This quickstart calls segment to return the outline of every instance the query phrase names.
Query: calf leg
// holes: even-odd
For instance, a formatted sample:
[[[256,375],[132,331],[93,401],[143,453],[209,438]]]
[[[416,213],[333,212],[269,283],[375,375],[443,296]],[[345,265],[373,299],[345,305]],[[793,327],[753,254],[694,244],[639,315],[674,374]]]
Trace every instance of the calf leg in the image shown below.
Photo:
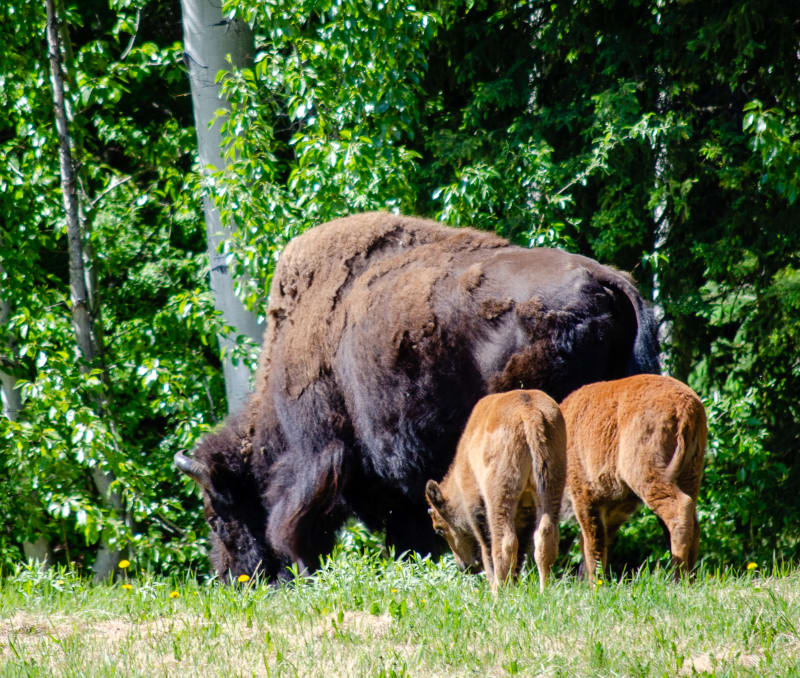
[[[695,500],[670,483],[664,482],[656,482],[647,487],[642,498],[647,506],[651,508],[664,523],[669,533],[670,549],[673,563],[676,567],[675,575],[678,579],[683,574],[688,573],[694,565],[697,555],[699,539],[699,526],[695,511]]]
[[[532,553],[532,548],[536,524],[537,514],[535,507],[525,510],[518,509],[515,525],[515,529],[518,540],[518,552],[516,566],[511,576],[517,577],[521,569],[525,556]]]
[[[490,517],[490,532],[492,536],[491,549],[491,557],[493,568],[493,576],[490,582],[494,592],[511,577],[516,570],[518,551],[518,541],[512,520],[503,520],[492,522]]]
[[[549,577],[550,572],[557,556],[559,534],[558,525],[551,515],[543,512],[539,517],[534,536],[534,558],[537,566],[539,577],[540,591],[543,591]]]
[[[517,534],[516,519],[524,486],[525,469],[513,463],[510,468],[494,468],[491,476],[487,478],[482,489],[482,495],[485,499],[487,519],[491,545],[491,555],[494,577],[490,580],[494,591],[516,574],[519,551],[519,540]]]
[[[581,545],[583,553],[585,573],[587,573],[590,582],[595,581],[597,564],[601,565],[604,573],[607,562],[607,546],[605,526],[599,508],[588,505],[580,505],[573,498],[573,504],[581,532]]]
[[[700,529],[695,509],[693,518],[694,528],[694,533],[691,546],[689,551],[688,568],[693,568],[697,560],[699,549]]]

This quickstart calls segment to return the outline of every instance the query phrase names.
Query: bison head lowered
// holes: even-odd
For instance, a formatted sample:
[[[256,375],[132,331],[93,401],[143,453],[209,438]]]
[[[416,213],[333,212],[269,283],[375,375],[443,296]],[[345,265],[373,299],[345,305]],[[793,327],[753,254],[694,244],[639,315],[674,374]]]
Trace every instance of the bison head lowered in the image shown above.
[[[237,577],[242,574],[252,576],[257,573],[275,576],[279,573],[278,566],[284,562],[272,551],[266,540],[266,510],[261,499],[257,480],[245,458],[238,451],[239,441],[232,437],[236,426],[230,425],[206,437],[195,450],[194,457],[188,457],[180,452],[176,454],[174,460],[177,467],[193,479],[203,489],[204,513],[210,528],[210,560],[213,568],[220,576]],[[237,454],[226,454],[236,448]]]
[[[356,515],[372,529],[381,529],[397,551],[439,552],[443,546],[431,529],[424,494],[426,479],[444,476],[472,407],[485,394],[519,388],[539,388],[558,400],[585,383],[657,370],[658,347],[651,313],[628,276],[584,257],[557,250],[519,248],[487,232],[448,228],[431,221],[377,212],[344,218],[317,227],[293,240],[282,253],[270,289],[268,319],[254,391],[241,411],[199,444],[191,457],[179,456],[175,463],[204,487],[205,512],[212,530],[212,562],[220,575],[263,572],[278,577],[290,562],[313,570],[333,545],[337,530],[348,515]]]

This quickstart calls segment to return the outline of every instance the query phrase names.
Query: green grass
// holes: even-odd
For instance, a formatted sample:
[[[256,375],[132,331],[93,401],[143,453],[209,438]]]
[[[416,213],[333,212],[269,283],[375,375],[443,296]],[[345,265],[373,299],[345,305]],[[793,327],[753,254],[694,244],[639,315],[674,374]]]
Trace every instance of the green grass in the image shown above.
[[[449,557],[438,563],[415,558],[399,561],[340,550],[316,576],[280,586],[200,584],[189,575],[170,581],[143,574],[131,578],[131,590],[122,589],[123,581],[97,587],[70,573],[23,568],[0,579],[0,676],[346,676],[561,676],[800,675],[800,570],[787,568],[741,575],[699,572],[695,582],[672,583],[665,571],[643,572],[622,582],[608,582],[595,588],[567,577],[555,580],[544,594],[538,594],[536,575],[531,573],[493,599],[484,578],[460,574]]]

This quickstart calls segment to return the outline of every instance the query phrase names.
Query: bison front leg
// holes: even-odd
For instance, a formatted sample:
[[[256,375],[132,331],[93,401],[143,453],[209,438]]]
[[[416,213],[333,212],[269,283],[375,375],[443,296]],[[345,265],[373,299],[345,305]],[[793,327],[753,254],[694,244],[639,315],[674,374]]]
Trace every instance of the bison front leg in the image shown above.
[[[384,525],[378,520],[365,522],[374,525],[373,529],[385,528],[386,542],[387,546],[393,548],[396,554],[413,551],[425,555],[440,556],[447,544],[430,529],[430,517],[425,506],[412,503],[399,494],[392,496],[392,508],[386,508],[387,517]],[[369,508],[370,513],[374,512],[374,508]]]
[[[271,470],[271,483],[267,495],[270,511],[267,527],[267,537],[273,548],[288,557],[302,571],[315,571],[319,565],[320,556],[331,551],[334,545],[336,533],[347,515],[347,509],[341,495],[346,478],[342,463],[344,446],[333,442],[314,456],[298,457],[288,455],[274,464]]]

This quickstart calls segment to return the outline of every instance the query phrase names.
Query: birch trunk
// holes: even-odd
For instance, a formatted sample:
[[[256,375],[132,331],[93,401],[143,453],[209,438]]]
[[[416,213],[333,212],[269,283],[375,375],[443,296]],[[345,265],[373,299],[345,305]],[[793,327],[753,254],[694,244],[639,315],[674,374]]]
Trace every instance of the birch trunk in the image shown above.
[[[661,349],[659,359],[662,370],[669,373],[671,356],[672,326],[666,317],[662,296],[663,290],[661,270],[662,266],[661,255],[666,248],[671,230],[671,224],[669,216],[666,185],[668,180],[669,166],[667,142],[661,137],[657,142],[654,172],[654,189],[661,192],[661,197],[653,209],[654,233],[653,257],[652,297],[654,317],[657,325],[658,338]],[[658,83],[658,92],[656,102],[656,110],[660,117],[666,113],[668,102],[664,70],[658,65],[656,71]],[[660,24],[660,16],[656,19]]]
[[[21,408],[21,395],[17,385],[17,377],[12,373],[16,363],[14,345],[10,344],[6,348],[8,352],[8,360],[5,365],[0,360],[0,399],[2,403],[2,410],[3,416],[12,421],[16,421],[19,412]],[[35,542],[23,541],[23,552],[26,560],[40,562],[45,568],[53,563],[53,556],[49,540],[41,535]],[[0,325],[6,323],[10,315],[11,309],[10,301],[0,297]],[[4,274],[3,268],[0,264],[0,279]]]
[[[82,370],[87,370],[99,363],[102,356],[99,326],[92,312],[97,309],[96,300],[91,298],[82,240],[82,229],[64,95],[60,34],[54,0],[46,0],[47,18],[47,38],[55,119],[59,142],[59,155],[62,193],[67,224],[70,288],[73,330],[83,359]],[[106,504],[121,514],[123,506],[120,496],[109,488],[114,479],[114,475],[96,468],[92,472],[92,478],[98,492]],[[102,543],[93,567],[96,580],[105,580],[112,574],[121,556],[121,552]],[[95,404],[100,416],[108,416],[101,401]]]
[[[652,298],[654,315],[658,329],[658,336],[661,352],[659,359],[662,368],[668,368],[670,355],[667,348],[670,344],[672,337],[671,323],[667,320],[662,297],[663,289],[661,271],[661,255],[666,248],[671,229],[671,224],[667,209],[667,200],[666,193],[662,193],[661,197],[653,209],[653,219],[655,228],[654,247],[654,265],[652,281]],[[667,181],[667,151],[665,142],[660,141],[656,150],[655,171],[655,188],[660,189]]]
[[[8,354],[8,361],[7,365],[0,361],[0,396],[2,399],[2,405],[3,415],[10,420],[15,421],[21,406],[21,397],[19,391],[16,387],[17,380],[15,376],[4,368],[10,369],[13,368],[13,346],[7,346]],[[6,299],[0,297],[0,325],[5,324],[10,316],[10,302]],[[3,274],[3,268],[0,264],[0,278]]]
[[[185,57],[188,69],[198,143],[199,162],[204,172],[224,168],[220,120],[210,125],[219,109],[229,110],[229,105],[222,97],[215,78],[220,71],[229,69],[230,65],[246,67],[252,60],[253,36],[248,26],[241,21],[223,19],[219,0],[181,0]],[[246,309],[234,292],[234,282],[227,265],[225,255],[220,252],[221,245],[232,236],[230,226],[223,224],[211,197],[205,197],[204,208],[210,266],[210,283],[216,306],[228,324],[240,333],[260,344],[263,328],[255,315]],[[244,364],[234,365],[230,357],[234,344],[229,337],[219,336],[219,343],[225,354],[223,365],[228,411],[232,412],[239,408],[249,391],[249,370]]]

